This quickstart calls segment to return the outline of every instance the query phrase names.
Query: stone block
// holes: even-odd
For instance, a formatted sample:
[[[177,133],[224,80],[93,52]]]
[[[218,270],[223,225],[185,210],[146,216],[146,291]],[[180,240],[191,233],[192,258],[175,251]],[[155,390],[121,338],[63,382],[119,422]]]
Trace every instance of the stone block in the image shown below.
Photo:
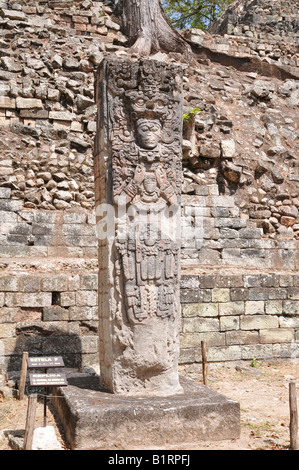
[[[217,276],[216,285],[216,287],[221,288],[239,288],[243,286],[243,279],[241,275],[228,275],[224,274],[226,275],[221,275]]]
[[[298,315],[299,313],[299,301],[293,300],[283,300],[282,307],[282,313],[288,315]]]
[[[261,344],[283,343],[291,343],[294,339],[294,330],[292,329],[280,328],[276,329],[264,329],[260,331],[260,340]]]
[[[86,222],[87,214],[84,212],[68,212],[64,214],[63,217],[64,224],[78,224],[80,225],[85,223]]]
[[[68,290],[71,291],[75,291],[80,290],[80,275],[78,274],[73,274],[68,277]]]
[[[74,292],[61,292],[60,299],[60,304],[62,307],[66,307],[75,306],[76,304],[76,293]]]
[[[0,188],[0,199],[10,199],[11,193],[11,189],[9,188]],[[2,222],[2,219],[1,220]]]
[[[6,224],[10,225],[16,223],[17,223],[18,217],[19,216],[15,213],[3,210],[0,210],[1,230],[3,226],[5,224]]]
[[[98,275],[96,274],[84,274],[80,275],[80,286],[81,290],[97,290],[98,286]]]
[[[207,347],[225,346],[225,332],[219,332],[213,331],[215,332],[195,333],[182,333],[180,336],[180,347],[183,348],[196,348],[194,349],[200,348],[201,341],[205,341]]]
[[[40,99],[26,98],[17,97],[16,100],[16,108],[19,109],[43,109],[43,104],[41,100]]]
[[[0,292],[17,292],[19,289],[19,279],[17,276],[13,275],[6,275],[0,277]]]
[[[9,234],[24,235],[29,235],[31,232],[31,227],[28,225],[24,223],[20,223],[12,226],[9,231]]]
[[[12,338],[15,337],[16,333],[16,328],[14,324],[10,323],[6,324],[1,324],[0,333],[0,339],[8,338]],[[0,366],[1,364],[1,355],[0,356]],[[1,349],[0,348],[0,352],[1,354]]]
[[[44,119],[48,119],[49,115],[49,113],[47,110],[41,109],[32,109],[28,108],[30,109],[21,109],[20,112],[20,117],[34,120],[39,119],[43,120]]]
[[[277,316],[263,315],[256,315],[250,316],[246,315],[240,317],[240,322],[241,320],[240,326],[241,330],[260,330],[265,329],[278,328],[279,325]]]
[[[197,362],[197,358],[198,354],[194,348],[185,348],[187,349],[180,348],[179,364],[195,364],[193,363]]]
[[[203,196],[196,196],[192,195],[192,196],[183,194],[182,197],[182,206],[184,207],[188,206],[199,207],[207,207],[207,198]]]
[[[244,287],[248,288],[249,287],[260,287],[261,285],[261,276],[259,275],[244,275]]]
[[[238,288],[234,288],[230,289],[230,297],[231,301],[243,301],[248,300],[248,289],[240,287],[236,287]]]
[[[203,440],[217,440],[238,438],[240,434],[240,405],[212,390],[184,377],[179,378],[184,393],[167,397],[141,397],[137,399],[110,394],[99,388],[99,377],[83,376],[69,380],[69,387],[57,389],[58,398],[54,398],[54,405],[62,421],[68,441],[73,450],[87,449],[98,450],[110,448],[135,449],[146,449],[166,446],[170,441],[173,445],[179,446],[186,442],[197,442]],[[86,393],[90,393],[91,398],[90,403],[86,407]],[[64,396],[62,400],[58,395]]]
[[[215,227],[222,228],[228,228],[237,229],[241,228],[246,227],[246,220],[235,218],[219,218],[215,220]]]
[[[296,316],[290,317],[284,316],[280,316],[279,319],[279,327],[282,328],[292,328],[297,329],[298,332],[299,330],[299,317],[294,317]]]
[[[288,298],[292,300],[299,300],[299,287],[289,287],[288,290]]]
[[[182,275],[180,281],[180,288],[183,289],[195,289],[199,288],[199,280],[198,276],[191,276],[185,275],[187,276]]]
[[[54,224],[56,220],[57,214],[56,214],[52,212],[46,212],[38,211],[33,214],[33,220],[38,224],[50,224],[48,225]],[[24,215],[26,215],[22,213],[22,217]]]
[[[224,331],[237,330],[239,329],[240,321],[240,317],[238,316],[230,316],[226,317],[221,317],[220,320],[220,331]]]
[[[68,290],[68,277],[65,275],[54,275],[50,276],[46,275],[48,276],[43,276],[41,282],[42,286],[42,290],[46,292],[64,292]]]
[[[9,199],[9,200],[4,199],[0,199],[0,211],[9,211],[16,212],[21,211],[23,204],[24,203],[20,200],[13,200]]]
[[[225,240],[230,239],[235,239],[239,238],[239,231],[235,229],[229,228],[221,228],[219,231],[220,238]]]
[[[235,155],[236,150],[235,145],[235,141],[232,139],[221,140],[221,145],[222,157],[225,158],[233,158]]]
[[[269,300],[276,300],[276,299],[280,300],[287,299],[287,290],[286,288],[282,288],[276,287],[278,288],[269,288],[267,289],[268,293],[268,296]]]
[[[228,346],[231,345],[239,345],[258,344],[259,342],[259,332],[257,331],[246,331],[237,330],[233,331],[227,331],[226,334],[226,343]]]
[[[208,362],[215,362],[232,361],[236,361],[241,359],[241,346],[237,345],[231,345],[233,346],[217,347],[210,347],[207,351],[207,358]]]
[[[282,300],[270,300],[265,302],[265,313],[267,314],[274,315],[278,315],[282,314]]]
[[[273,358],[273,350],[272,345],[266,344],[254,344],[250,345],[241,345],[241,359],[244,360],[252,360],[253,358],[260,359],[269,359]]]
[[[98,320],[98,311],[97,307],[92,307],[82,306],[84,307],[78,306],[73,306],[69,308],[70,318],[71,321],[83,321],[90,320],[90,321],[94,320],[94,321]]]
[[[0,10],[0,14],[3,18],[7,18],[11,20],[18,21],[27,21],[27,18],[24,12],[16,9],[9,9],[1,8]]]
[[[8,234],[7,237],[7,242],[12,245],[26,245],[28,242],[28,235],[22,235],[12,234]]]
[[[268,300],[268,293],[267,289],[263,288],[251,288],[249,289],[248,290],[248,299],[249,301],[253,301]]]
[[[263,301],[246,301],[245,304],[245,314],[248,315],[255,315],[264,314],[265,308],[265,302]]]
[[[77,291],[76,294],[76,305],[81,306],[85,306],[92,307],[97,305],[97,300],[98,302],[97,295],[97,291]]]
[[[53,229],[54,229],[54,225],[52,224],[44,224],[38,223],[40,224],[34,223],[32,226],[32,234],[35,235],[52,235]]]
[[[0,314],[0,324],[10,323],[14,323],[18,321],[19,308],[11,308],[1,307]]]
[[[268,288],[275,287],[279,287],[280,283],[280,276],[278,275],[272,274],[268,274],[266,275],[261,275],[260,279],[261,283],[261,287],[270,287]]]
[[[294,282],[294,277],[288,274],[281,274],[280,277],[279,283],[280,287],[292,287]]]
[[[226,218],[230,216],[229,209],[229,208],[218,207],[214,207],[211,209],[211,213],[213,217],[218,218],[216,217]]]
[[[74,113],[57,111],[50,111],[49,115],[49,119],[53,119],[59,121],[63,121],[70,122],[75,120],[76,119],[76,115]]]
[[[22,276],[20,277],[19,286],[19,290],[22,292],[29,292],[31,293],[40,291],[41,281],[41,277],[39,276],[33,276],[27,275],[29,276]]]
[[[198,279],[199,279],[199,286],[202,288],[212,288],[216,287],[216,279],[217,279],[215,275],[200,275]]]
[[[223,249],[222,252],[222,259],[226,259],[229,260],[233,259],[234,263],[235,262],[235,258],[240,259],[241,257],[241,250],[237,248],[234,248],[230,249]]]
[[[262,234],[262,229],[244,228],[239,231],[239,236],[240,238],[251,239],[260,239]]]
[[[42,316],[43,321],[47,322],[58,321],[68,321],[70,316],[69,313],[68,309],[63,308],[59,306],[53,306],[49,307],[45,307],[43,310],[43,318]]]
[[[98,336],[93,336],[88,335],[84,336],[80,336],[81,346],[81,350],[82,354],[98,354],[99,348],[99,344]]]
[[[246,249],[242,249],[241,252],[241,257],[244,258],[251,258],[255,260],[259,259],[260,258],[265,258],[266,254],[266,251],[262,249],[253,248],[250,248]],[[262,263],[262,260],[261,261]]]
[[[212,290],[212,302],[229,302],[230,300],[230,290],[227,288],[216,288]]]
[[[201,303],[196,304],[190,304],[184,305],[183,303],[182,309],[182,313],[183,317],[187,318],[190,317],[217,317],[218,315],[218,306],[217,304],[207,303]]]
[[[180,290],[181,296],[181,302],[182,304],[186,304],[191,303],[191,304],[204,302],[212,302],[211,291],[210,289],[182,289]]]
[[[183,321],[183,333],[199,333],[204,332],[219,331],[219,321],[218,319],[210,318],[199,318],[195,317],[197,318],[185,318]]]
[[[221,316],[240,315],[244,315],[245,305],[246,304],[242,301],[237,301],[233,302],[219,303],[219,315]]]
[[[47,293],[20,293],[5,293],[5,302],[7,307],[35,307],[39,308],[51,306],[52,302],[52,295]]]

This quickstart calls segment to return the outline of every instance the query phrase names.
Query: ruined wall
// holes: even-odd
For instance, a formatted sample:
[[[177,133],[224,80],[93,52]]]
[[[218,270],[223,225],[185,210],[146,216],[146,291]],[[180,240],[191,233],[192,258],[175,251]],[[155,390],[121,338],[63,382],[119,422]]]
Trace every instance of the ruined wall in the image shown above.
[[[280,358],[287,358],[295,360],[298,356],[299,324],[298,312],[299,308],[299,280],[298,275],[277,272],[273,274],[266,271],[257,273],[246,273],[229,269],[222,275],[216,271],[182,277],[181,294],[182,308],[184,320],[183,330],[181,336],[181,361],[186,364],[192,364],[201,361],[200,341],[205,341],[208,346],[207,353],[207,358],[209,362],[251,360],[255,358],[265,359]]]
[[[192,276],[182,282],[183,325],[181,363],[200,360],[200,339],[206,339],[211,361],[248,359],[250,354],[263,357],[263,353],[291,357],[293,341],[298,341],[298,300],[288,288],[297,288],[299,220],[298,125],[298,108],[299,98],[296,12],[289,11],[288,21],[277,19],[276,10],[267,23],[239,16],[233,27],[212,34],[194,30],[183,32],[191,43],[198,62],[196,67],[184,63],[184,124],[182,210],[182,266],[184,276]],[[4,368],[19,370],[22,350],[26,347],[34,354],[56,352],[66,344],[68,365],[84,365],[97,360],[95,286],[97,271],[97,243],[94,209],[93,147],[96,128],[96,107],[94,101],[94,73],[105,54],[127,57],[126,40],[112,14],[112,5],[105,1],[0,1],[0,260],[1,272],[0,307],[0,347],[4,345]],[[265,298],[253,298],[265,284],[249,286],[246,276],[271,276],[277,274],[278,278],[264,293]],[[174,62],[182,58],[176,54],[159,54],[154,58]],[[220,281],[218,277],[223,268],[233,279],[231,286],[228,275]],[[268,1],[248,3],[270,8]],[[204,287],[203,276],[208,280],[216,276],[212,284]],[[244,290],[244,298],[237,298],[234,289]],[[225,289],[224,296],[217,300],[216,290]],[[278,301],[276,309],[269,311],[270,301]],[[92,286],[86,283],[82,276],[92,276]],[[281,284],[286,275],[290,281],[288,286]],[[294,2],[284,2],[285,7],[291,8]]]

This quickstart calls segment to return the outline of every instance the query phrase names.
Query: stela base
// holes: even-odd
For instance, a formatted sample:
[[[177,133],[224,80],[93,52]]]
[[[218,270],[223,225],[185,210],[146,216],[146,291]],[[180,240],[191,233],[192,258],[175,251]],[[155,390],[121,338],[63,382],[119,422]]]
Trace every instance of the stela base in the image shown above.
[[[196,444],[200,441],[218,441],[240,438],[240,408],[239,403],[229,399],[209,388],[185,377],[180,376],[180,381],[184,390],[183,394],[166,397],[126,397],[107,393],[99,387],[99,377],[88,376],[69,378],[69,386],[55,390],[53,402],[62,422],[68,442],[72,450],[126,450],[165,449],[174,444],[178,450],[180,445]]]

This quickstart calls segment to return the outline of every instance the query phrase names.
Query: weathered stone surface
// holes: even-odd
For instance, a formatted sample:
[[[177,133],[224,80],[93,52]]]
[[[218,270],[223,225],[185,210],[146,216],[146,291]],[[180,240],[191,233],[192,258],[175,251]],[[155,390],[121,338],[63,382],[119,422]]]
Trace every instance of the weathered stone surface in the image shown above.
[[[97,82],[98,104],[101,115],[96,144],[96,170],[95,174],[99,208],[101,204],[109,202],[115,213],[111,220],[116,236],[114,241],[108,232],[99,242],[100,344],[101,378],[103,385],[115,393],[136,395],[141,393],[170,395],[181,391],[178,379],[178,366],[180,317],[179,284],[179,261],[180,247],[177,237],[177,218],[173,215],[163,227],[163,220],[170,206],[179,210],[182,174],[180,165],[182,137],[182,75],[179,67],[148,60],[141,61],[107,60],[102,63]],[[127,214],[135,210],[135,217],[130,221]],[[104,184],[101,178],[107,171],[109,176]],[[172,232],[166,233],[164,228],[171,228]],[[107,156],[107,148],[112,150]]]
[[[64,450],[56,435],[54,426],[47,426],[45,427],[35,428],[33,435],[32,450],[40,450],[44,451],[55,450]]]
[[[69,378],[69,386],[64,389],[58,389],[58,393],[65,398],[53,399],[66,433],[67,439],[73,450],[87,449],[92,450],[102,450],[114,447],[120,449],[147,449],[151,447],[162,447],[168,444],[179,445],[188,442],[197,442],[203,440],[218,440],[239,438],[240,432],[240,409],[239,404],[210,389],[184,377],[180,379],[184,394],[167,397],[122,397],[106,393],[104,389],[99,388],[99,377],[79,377]]]
[[[16,100],[16,107],[19,109],[39,109],[43,108],[43,105],[41,100],[40,99],[26,98],[22,98],[18,97]]]
[[[15,109],[16,107],[15,99],[4,96],[0,96],[0,108],[7,109]]]

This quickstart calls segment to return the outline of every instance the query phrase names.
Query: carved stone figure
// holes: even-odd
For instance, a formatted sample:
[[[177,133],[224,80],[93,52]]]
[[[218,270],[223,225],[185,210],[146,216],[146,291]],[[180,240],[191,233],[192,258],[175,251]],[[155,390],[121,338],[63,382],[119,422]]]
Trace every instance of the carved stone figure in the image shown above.
[[[179,287],[179,264],[180,248],[179,229],[180,200],[182,176],[181,161],[182,129],[182,73],[179,67],[164,63],[149,60],[135,61],[111,59],[104,61],[99,71],[97,86],[97,102],[99,107],[95,159],[96,192],[98,196],[98,204],[112,204],[114,211],[115,236],[100,241],[100,279],[99,283],[100,307],[101,379],[104,386],[115,393],[168,395],[180,392],[177,367],[179,348],[180,314]]]

